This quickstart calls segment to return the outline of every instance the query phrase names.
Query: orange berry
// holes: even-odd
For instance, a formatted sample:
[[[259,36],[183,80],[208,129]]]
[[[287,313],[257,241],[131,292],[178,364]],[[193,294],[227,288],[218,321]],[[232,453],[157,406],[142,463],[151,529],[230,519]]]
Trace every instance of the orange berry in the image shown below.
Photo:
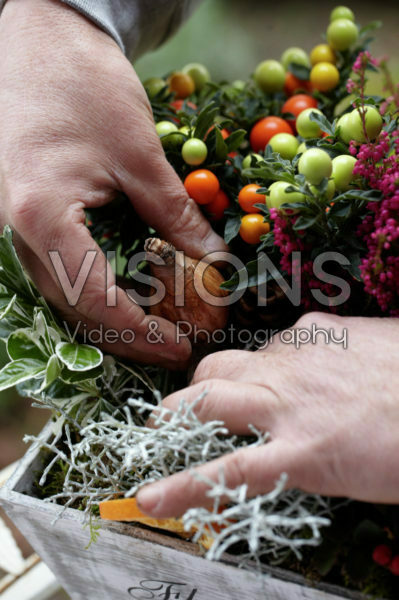
[[[208,216],[211,221],[220,221],[224,216],[224,211],[230,206],[230,201],[227,195],[223,190],[219,190],[215,197],[211,202],[206,204],[206,208],[205,209]]]
[[[219,182],[216,176],[210,171],[206,169],[199,169],[190,173],[186,178],[184,182],[184,185],[190,197],[194,199],[199,204],[204,205],[208,204],[214,200],[220,188]]]
[[[260,120],[255,124],[250,133],[250,140],[251,146],[254,152],[264,151],[271,138],[278,133],[288,133],[293,134],[293,130],[289,124],[285,120],[280,117],[270,116]]]
[[[241,218],[241,226],[239,232],[242,239],[247,243],[253,245],[260,243],[260,237],[270,232],[270,224],[264,221],[263,215],[259,214],[248,214]]]
[[[243,211],[250,213],[259,213],[260,209],[255,207],[254,204],[259,204],[266,203],[266,196],[257,193],[261,186],[254,184],[248,184],[239,192],[238,199],[239,204]]]
[[[179,72],[175,72],[170,76],[168,80],[169,88],[171,92],[175,93],[177,99],[184,99],[191,95],[195,90],[195,85],[193,79],[187,74]]]

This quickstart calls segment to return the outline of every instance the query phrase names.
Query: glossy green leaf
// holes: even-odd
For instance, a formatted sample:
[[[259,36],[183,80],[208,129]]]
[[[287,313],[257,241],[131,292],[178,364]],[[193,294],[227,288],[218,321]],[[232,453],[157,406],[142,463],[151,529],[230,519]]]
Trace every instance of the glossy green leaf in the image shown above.
[[[36,301],[36,296],[30,283],[22,267],[12,243],[12,232],[9,226],[6,225],[0,238],[0,283],[10,290],[27,299]]]
[[[56,355],[52,355],[49,359],[47,364],[46,371],[45,380],[43,384],[43,389],[47,387],[55,381],[59,376],[61,372],[61,367],[59,359]]]
[[[290,63],[288,68],[291,73],[296,77],[302,81],[308,81],[310,77],[310,68],[304,65],[299,64],[295,63]]]
[[[208,131],[214,123],[214,120],[219,111],[219,108],[215,106],[215,103],[209,103],[199,114],[197,120],[196,126],[194,132],[194,137],[201,139],[203,139]]]
[[[241,219],[239,215],[235,215],[229,217],[226,222],[225,226],[224,237],[226,244],[228,244],[238,235],[241,225]]]
[[[309,117],[310,121],[316,122],[319,126],[322,131],[332,136],[334,136],[334,130],[333,126],[326,117],[322,114],[316,112],[312,112]]]
[[[308,215],[300,215],[293,226],[293,230],[298,231],[305,230],[313,226],[317,221],[319,217],[318,214],[312,214]],[[282,206],[290,207],[290,204],[286,204]]]
[[[228,150],[228,152],[232,152],[237,150],[239,149],[247,134],[245,130],[240,129],[235,131],[225,140]],[[256,158],[255,161],[256,163]]]
[[[227,281],[222,283],[221,287],[226,290],[240,290],[245,289],[248,287],[261,285],[272,279],[273,277],[272,273],[268,270],[265,261],[265,255],[261,254],[256,260],[251,261],[242,269],[238,271]]]
[[[2,368],[0,372],[0,391],[5,390],[25,381],[45,374],[46,367],[46,363],[42,361],[30,358],[24,358],[22,359],[16,360],[9,363]]]
[[[228,149],[224,139],[220,130],[217,126],[214,130],[216,143],[216,152],[215,150],[217,161],[225,161],[228,153]]]
[[[27,328],[23,329],[19,329],[10,335],[7,344],[7,350],[9,355],[12,360],[16,360],[24,358],[30,358],[42,361],[47,362],[48,358],[48,354],[38,335],[32,330],[32,329]]]
[[[13,307],[17,297],[16,293],[11,299],[7,296],[1,297],[0,300],[0,320],[4,319]]]
[[[101,365],[103,358],[102,352],[97,347],[81,344],[74,344],[67,342],[59,342],[56,347],[56,354],[63,364],[71,371],[87,371],[95,368]]]
[[[99,366],[95,368],[85,371],[71,371],[64,367],[61,372],[60,377],[63,382],[67,384],[76,384],[84,381],[97,379],[104,374],[104,370],[102,366]]]

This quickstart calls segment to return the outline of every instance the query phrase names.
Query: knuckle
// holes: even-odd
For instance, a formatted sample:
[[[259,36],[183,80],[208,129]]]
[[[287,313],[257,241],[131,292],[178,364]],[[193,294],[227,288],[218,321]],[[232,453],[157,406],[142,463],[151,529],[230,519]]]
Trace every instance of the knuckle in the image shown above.
[[[202,381],[211,378],[211,375],[214,370],[214,363],[217,359],[215,354],[210,354],[201,360],[196,369],[192,380],[192,384],[194,384]]]
[[[36,228],[39,217],[40,209],[40,200],[38,196],[25,194],[23,195],[18,195],[13,198],[11,206],[9,210],[11,219],[14,226],[18,231],[24,232],[28,232],[34,228]]]
[[[243,458],[242,454],[240,452],[236,452],[229,455],[226,460],[226,482],[229,487],[235,487],[238,485],[248,485],[250,488],[251,480],[251,470],[250,466]]]
[[[315,325],[326,328],[337,322],[337,317],[328,313],[320,312],[310,312],[301,316],[294,327],[308,329]]]
[[[183,232],[186,234],[194,233],[198,236],[205,236],[210,226],[203,217],[202,218],[198,208],[194,200],[184,195],[180,194],[176,199],[176,204],[182,206],[182,210],[176,220],[174,230],[178,232]]]
[[[196,397],[192,401],[198,401],[195,412],[200,420],[203,421],[212,420],[215,413],[217,413],[217,406],[220,389],[220,381],[216,379],[210,379],[205,381]]]
[[[192,383],[196,383],[207,379],[218,378],[224,378],[234,371],[239,361],[243,364],[243,351],[235,350],[219,352],[208,355],[201,360],[195,371]]]

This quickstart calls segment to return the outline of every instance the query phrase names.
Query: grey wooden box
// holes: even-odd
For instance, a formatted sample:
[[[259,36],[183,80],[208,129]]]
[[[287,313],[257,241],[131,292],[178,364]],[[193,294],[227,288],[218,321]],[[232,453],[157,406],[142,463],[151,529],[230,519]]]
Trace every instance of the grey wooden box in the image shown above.
[[[139,600],[325,600],[366,600],[365,596],[333,586],[323,585],[313,587],[300,576],[277,568],[265,568],[264,575],[238,568],[233,557],[226,555],[222,562],[212,562],[205,560],[196,544],[178,539],[138,525],[103,522],[99,540],[87,550],[88,531],[82,528],[83,516],[78,510],[68,509],[56,523],[52,524],[60,509],[55,505],[46,503],[32,496],[32,484],[41,465],[41,458],[38,451],[31,447],[19,464],[16,471],[0,492],[0,500],[9,516],[23,533],[36,551],[55,574],[73,600],[120,600],[132,598]],[[48,424],[42,435],[48,437],[52,436],[52,425]]]

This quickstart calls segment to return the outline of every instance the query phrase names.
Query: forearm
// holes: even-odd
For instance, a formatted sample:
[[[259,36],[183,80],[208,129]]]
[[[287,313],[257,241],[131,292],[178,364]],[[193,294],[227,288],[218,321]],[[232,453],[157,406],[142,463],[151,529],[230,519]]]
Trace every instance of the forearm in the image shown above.
[[[179,26],[202,0],[60,0],[83,14],[112,36],[125,53],[132,59],[136,59],[145,52],[158,46],[174,33]],[[1,11],[7,0],[0,0]]]

